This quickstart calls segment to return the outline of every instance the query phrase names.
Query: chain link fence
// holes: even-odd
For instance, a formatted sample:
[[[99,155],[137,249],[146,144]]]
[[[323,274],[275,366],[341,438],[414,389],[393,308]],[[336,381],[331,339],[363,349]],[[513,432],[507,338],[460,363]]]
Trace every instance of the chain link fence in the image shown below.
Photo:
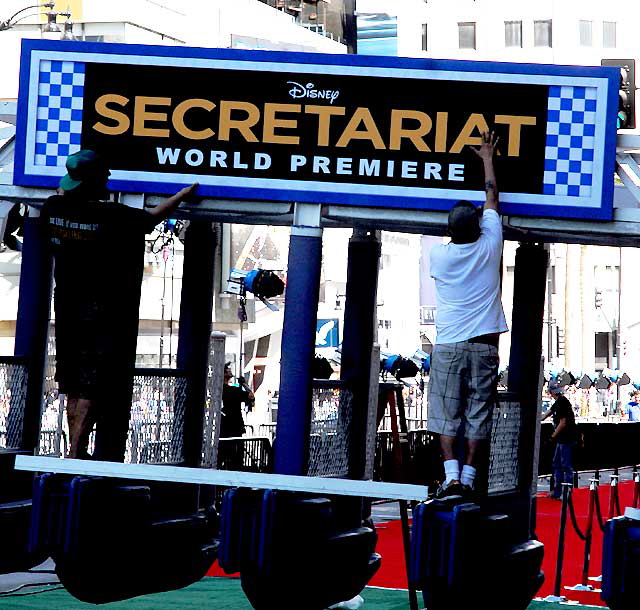
[[[224,333],[212,332],[210,342],[206,398],[203,426],[202,466],[208,468],[218,468],[218,451],[223,387],[224,381],[224,370],[226,337]]]
[[[28,371],[25,360],[13,357],[0,357],[0,448],[6,449],[19,447],[21,442],[26,401],[26,394]]]
[[[184,415],[187,385],[185,373],[176,369],[142,369],[138,368],[134,378],[132,404],[125,458],[125,463],[178,463],[183,461],[183,437]]]
[[[340,388],[340,382],[322,382],[315,380],[313,389],[309,452],[308,476],[325,477],[343,477],[348,475],[349,428],[351,423],[352,413],[352,402],[353,396],[351,392]]]
[[[47,353],[44,372],[43,401],[41,415],[41,425],[38,450],[39,455],[55,457],[61,457],[67,454],[68,446],[68,428],[65,413],[65,396],[58,393],[55,377],[55,332],[53,326],[49,327],[47,346]]]

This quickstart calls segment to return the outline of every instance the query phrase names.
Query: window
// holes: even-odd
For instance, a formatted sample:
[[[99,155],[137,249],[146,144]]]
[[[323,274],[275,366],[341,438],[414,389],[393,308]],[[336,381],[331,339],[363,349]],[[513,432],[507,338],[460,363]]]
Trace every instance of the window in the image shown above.
[[[580,20],[579,25],[579,30],[580,46],[590,47],[593,46],[593,27],[592,29],[593,21]]]
[[[605,21],[603,24],[603,48],[616,48],[616,42],[617,26],[616,22],[609,22]]]
[[[422,50],[424,51],[428,51],[428,24],[424,23],[426,24],[422,24]]]
[[[268,356],[269,347],[270,339],[270,335],[265,335],[267,336],[260,337],[257,344],[256,355],[257,358],[264,358]]]
[[[522,47],[522,21],[505,21],[505,47]]]
[[[610,350],[610,345],[611,333],[605,332],[597,332],[595,335],[595,361],[596,367],[601,366],[608,366]]]
[[[458,22],[459,38],[459,49],[476,49],[476,22]]]
[[[543,21],[534,21],[534,47],[552,47],[552,20],[545,20]]]

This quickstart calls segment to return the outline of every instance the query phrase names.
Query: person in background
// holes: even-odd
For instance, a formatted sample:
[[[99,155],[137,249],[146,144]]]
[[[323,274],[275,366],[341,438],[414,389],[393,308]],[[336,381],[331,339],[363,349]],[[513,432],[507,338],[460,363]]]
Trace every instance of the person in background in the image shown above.
[[[238,378],[239,382],[238,386],[232,385],[231,382],[234,376],[231,369],[231,362],[226,362],[224,370],[224,381],[222,399],[223,404],[222,410],[220,438],[241,437],[245,431],[245,426],[242,413],[242,404],[244,403],[250,411],[253,406],[255,399],[254,395],[242,377]]]
[[[562,493],[562,483],[573,483],[574,474],[573,465],[573,452],[577,442],[577,426],[572,405],[564,395],[564,388],[555,381],[548,381],[548,392],[555,401],[548,411],[543,415],[542,420],[553,417],[554,431],[549,440],[556,443],[553,460],[554,488],[549,493],[549,497],[560,500]]]
[[[231,383],[234,376],[231,369],[231,362],[226,362],[224,369],[224,382],[222,396],[222,406],[220,422],[220,441],[218,451],[218,461],[220,469],[235,470],[243,470],[243,462],[244,444],[241,438],[245,432],[245,426],[242,413],[242,406],[243,402],[251,410],[255,401],[253,393],[247,385],[243,377],[238,378],[239,386]]]
[[[69,156],[66,162],[67,174],[60,180],[58,194],[48,198],[41,209],[40,221],[53,255],[55,286],[54,298],[56,357],[56,378],[60,394],[67,394],[67,416],[70,436],[68,458],[88,459],[89,436],[95,424],[109,431],[99,459],[118,461],[123,459],[124,448],[116,438],[128,424],[128,410],[123,407],[130,398],[130,382],[134,365],[123,354],[135,353],[145,234],[170,215],[198,187],[197,183],[183,189],[150,210],[135,209],[109,201],[107,182],[110,172],[104,160],[94,150],[81,150]]]
[[[627,413],[628,421],[632,421],[636,422],[640,421],[640,391],[636,391],[631,395],[631,399],[628,403],[626,409]]]

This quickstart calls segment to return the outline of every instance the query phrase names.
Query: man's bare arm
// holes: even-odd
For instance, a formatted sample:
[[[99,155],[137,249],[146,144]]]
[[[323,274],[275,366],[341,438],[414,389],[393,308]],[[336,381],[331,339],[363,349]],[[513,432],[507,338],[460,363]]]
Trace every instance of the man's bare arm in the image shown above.
[[[480,148],[471,147],[483,161],[485,181],[485,190],[486,196],[485,209],[492,209],[499,213],[499,201],[497,185],[493,161],[493,158],[499,138],[496,139],[493,132],[484,132],[482,135],[482,144]]]
[[[178,192],[148,211],[148,212],[158,220],[163,220],[169,217],[172,212],[180,205],[180,203],[190,196],[195,190],[198,187],[199,183],[195,183],[182,189]]]

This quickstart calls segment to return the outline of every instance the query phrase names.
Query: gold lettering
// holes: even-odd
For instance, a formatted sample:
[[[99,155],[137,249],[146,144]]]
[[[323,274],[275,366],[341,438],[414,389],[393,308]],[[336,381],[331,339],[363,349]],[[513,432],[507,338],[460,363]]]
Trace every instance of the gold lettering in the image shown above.
[[[431,131],[432,125],[432,120],[428,115],[420,111],[404,110],[398,110],[394,109],[391,113],[390,141],[389,150],[400,150],[403,137],[409,139],[419,151],[430,152],[429,148],[422,138]],[[403,127],[403,123],[404,119],[412,119],[419,122],[417,128],[411,129]]]
[[[520,155],[521,133],[521,127],[524,125],[536,125],[536,117],[527,116],[495,115],[495,122],[498,124],[506,124],[509,126],[508,147],[508,156],[512,157],[516,157]]]
[[[165,112],[151,112],[147,110],[147,106],[171,106],[171,98],[161,97],[136,96],[134,108],[133,136],[160,137],[168,138],[171,130],[167,129],[147,127],[146,123],[153,121],[166,123],[169,115]]]
[[[191,108],[202,108],[210,113],[216,106],[213,102],[203,99],[188,99],[177,105],[173,113],[172,120],[173,125],[178,134],[186,138],[194,140],[201,140],[213,137],[216,133],[210,128],[206,128],[198,131],[188,128],[185,123],[185,115]]]
[[[481,135],[474,136],[470,135],[476,130],[481,134],[482,132],[489,131],[488,125],[483,115],[478,113],[474,113],[469,116],[467,121],[449,152],[453,154],[460,153],[463,147],[467,145],[481,146],[482,142]]]
[[[301,105],[297,104],[286,104],[266,103],[264,109],[263,132],[263,143],[282,144],[298,145],[300,142],[300,137],[291,135],[279,135],[275,134],[275,128],[290,129],[295,129],[298,125],[297,119],[282,119],[276,117],[276,113],[280,112],[301,113]]]
[[[336,147],[347,147],[353,139],[370,140],[376,149],[385,149],[386,147],[369,109],[360,107],[356,109],[352,117],[336,145]],[[365,128],[362,132],[357,128],[362,124]]]
[[[260,120],[260,111],[255,105],[247,102],[235,101],[220,101],[220,110],[219,127],[218,131],[219,135],[218,139],[222,141],[230,141],[230,131],[235,129],[242,134],[246,142],[257,143],[259,140],[251,130]],[[231,114],[233,110],[246,112],[247,117],[240,119],[232,119]]]
[[[103,117],[116,121],[116,125],[110,126],[98,122],[93,125],[93,129],[105,135],[120,135],[126,132],[129,128],[131,123],[129,117],[124,113],[109,107],[109,104],[113,103],[124,107],[130,101],[126,97],[115,94],[104,94],[96,100],[95,107],[96,112]]]
[[[436,131],[434,151],[436,152],[443,153],[447,152],[447,147],[448,120],[449,112],[438,112],[436,116]]]
[[[318,146],[329,146],[330,128],[331,116],[344,116],[346,112],[346,107],[335,107],[312,105],[310,105],[305,107],[305,113],[310,114],[317,114],[319,118],[318,131]]]

